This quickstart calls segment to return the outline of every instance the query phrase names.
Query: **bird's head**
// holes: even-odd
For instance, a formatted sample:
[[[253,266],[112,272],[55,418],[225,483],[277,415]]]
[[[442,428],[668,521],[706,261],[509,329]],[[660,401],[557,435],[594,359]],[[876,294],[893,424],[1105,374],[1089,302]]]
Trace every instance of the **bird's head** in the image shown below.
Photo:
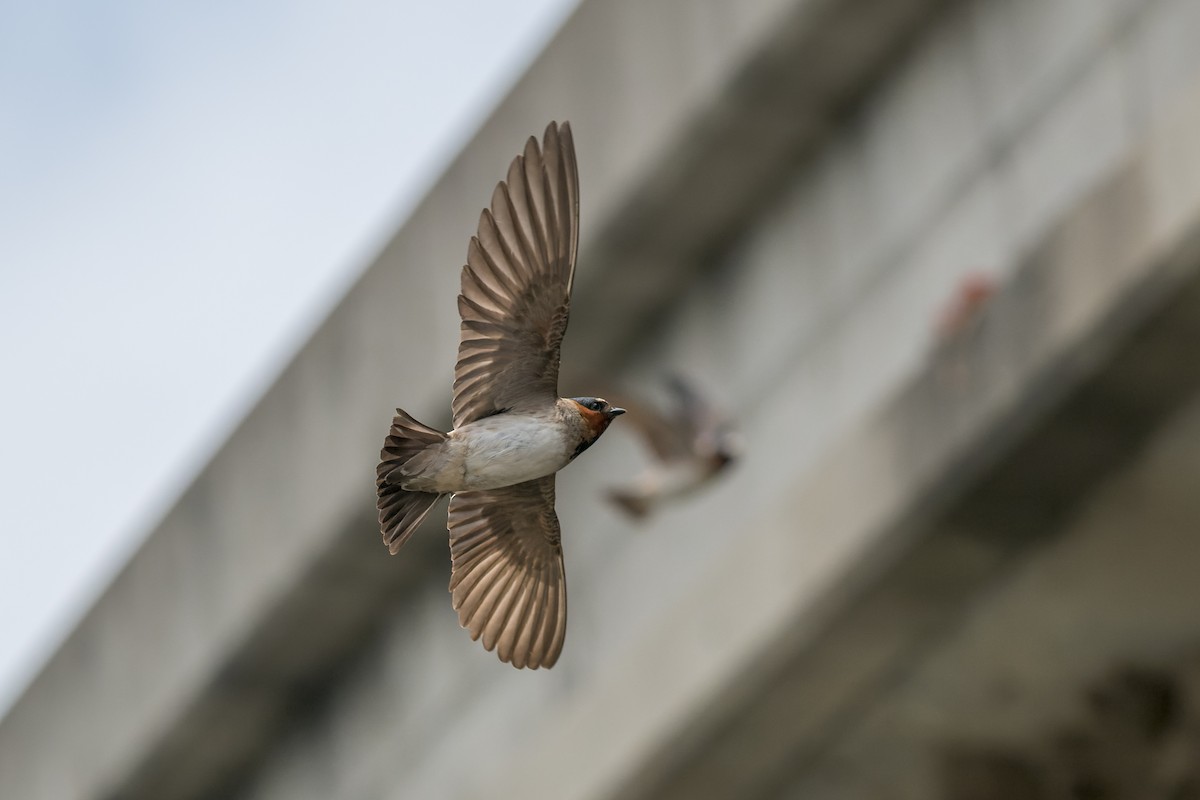
[[[607,428],[614,418],[625,413],[625,409],[613,406],[607,401],[601,398],[589,397],[576,397],[571,399],[576,406],[583,421],[585,430],[590,434],[589,443],[599,437]]]

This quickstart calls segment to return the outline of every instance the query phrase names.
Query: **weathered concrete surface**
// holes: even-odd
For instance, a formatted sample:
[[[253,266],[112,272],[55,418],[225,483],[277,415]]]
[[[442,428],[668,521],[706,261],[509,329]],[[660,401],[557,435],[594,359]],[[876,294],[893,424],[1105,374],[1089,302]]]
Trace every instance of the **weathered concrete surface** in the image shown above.
[[[965,642],[988,591],[1028,569],[1082,508],[1101,503],[1106,475],[1119,475],[1192,390],[1194,373],[1178,343],[1194,341],[1195,230],[1200,221],[1199,52],[1185,32],[1200,24],[1200,7],[1188,0],[977,0],[947,4],[862,2],[610,3],[589,0],[185,497],[0,728],[0,795],[26,797],[586,797],[869,796],[859,758],[904,730],[926,699],[904,679],[971,663],[939,655],[935,645],[961,628]],[[500,665],[458,630],[444,589],[448,568],[438,522],[396,559],[384,558],[373,523],[373,459],[394,402],[432,423],[442,422],[457,330],[452,301],[463,245],[492,181],[525,135],[551,117],[572,119],[581,152],[586,240],[567,352],[566,393],[587,391],[586,375],[604,368],[635,385],[651,385],[669,364],[705,377],[742,419],[751,457],[717,490],[635,532],[600,504],[597,484],[628,471],[637,455],[616,430],[559,480],[573,613],[564,658],[551,674],[521,674]],[[931,351],[932,319],[963,276],[982,268],[1005,284],[974,334]],[[883,779],[922,781],[921,764]],[[907,26],[875,24],[899,12]]]
[[[999,571],[971,570],[968,566],[1006,558],[1007,542],[979,544],[975,531],[965,526],[969,504],[953,516],[964,527],[939,529],[936,536],[969,552],[970,558],[948,559],[944,544],[941,566],[924,557],[928,569],[922,593],[908,593],[908,603],[870,621],[886,625],[898,608],[911,609],[914,599],[931,601],[923,637],[912,642],[890,668],[876,674],[852,706],[842,706],[818,747],[788,753],[792,763],[805,768],[777,772],[773,796],[912,799],[938,797],[948,758],[968,750],[1052,755],[1065,745],[1048,734],[1083,715],[1090,688],[1113,671],[1131,666],[1166,666],[1194,652],[1200,636],[1195,567],[1200,561],[1200,496],[1194,488],[1200,461],[1200,398],[1194,397],[1181,412],[1172,415],[1131,461],[1100,483],[1044,541],[1036,542]],[[955,588],[973,578],[977,585],[969,596]],[[794,717],[776,717],[785,729],[794,725]]]

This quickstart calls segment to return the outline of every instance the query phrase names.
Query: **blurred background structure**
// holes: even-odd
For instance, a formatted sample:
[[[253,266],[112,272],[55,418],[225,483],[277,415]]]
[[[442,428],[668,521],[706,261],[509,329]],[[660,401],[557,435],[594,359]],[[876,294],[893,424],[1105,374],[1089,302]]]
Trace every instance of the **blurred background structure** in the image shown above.
[[[0,724],[0,795],[24,800],[210,798],[846,798],[1127,797],[1136,785],[1163,797],[1195,797],[1196,653],[1200,641],[1200,155],[1200,4],[1189,0],[765,0],[699,3],[585,0],[191,486]],[[444,426],[458,329],[453,299],[468,236],[511,155],[551,118],[572,121],[581,165],[583,240],[561,390],[586,394],[595,375],[646,388],[671,369],[695,376],[738,418],[747,454],[713,490],[634,529],[604,501],[603,487],[642,466],[633,437],[612,434],[559,478],[571,611],[564,658],[550,673],[513,671],[458,630],[446,590],[449,569],[440,514],[396,558],[386,556],[375,522],[373,468],[394,405]]]

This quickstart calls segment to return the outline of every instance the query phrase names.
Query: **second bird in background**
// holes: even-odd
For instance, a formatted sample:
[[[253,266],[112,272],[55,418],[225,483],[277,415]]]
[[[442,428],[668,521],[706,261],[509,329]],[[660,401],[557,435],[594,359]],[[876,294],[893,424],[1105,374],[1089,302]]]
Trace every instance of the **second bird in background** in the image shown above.
[[[742,454],[741,438],[734,429],[729,418],[717,410],[694,384],[676,374],[667,381],[672,400],[671,408],[661,412],[645,404],[628,402],[630,420],[655,458],[655,462],[629,484],[611,489],[609,499],[633,518],[643,518],[663,505],[679,500],[703,488],[736,461]]]

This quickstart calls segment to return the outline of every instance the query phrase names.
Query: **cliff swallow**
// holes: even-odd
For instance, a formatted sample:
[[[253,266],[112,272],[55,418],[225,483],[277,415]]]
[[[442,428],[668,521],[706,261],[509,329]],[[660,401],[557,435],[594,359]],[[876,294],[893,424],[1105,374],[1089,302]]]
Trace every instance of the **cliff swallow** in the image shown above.
[[[541,148],[532,136],[495,190],[469,245],[457,303],[462,323],[452,399],[453,430],[446,433],[428,427],[397,408],[377,471],[378,510],[383,539],[394,555],[443,495],[450,494],[448,521],[452,567],[450,590],[460,624],[504,661],[520,668],[552,667],[562,651],[566,621],[565,581],[559,522],[555,512],[555,474],[595,442],[623,410],[597,397],[558,397],[560,349],[567,323],[578,241],[578,173],[570,126],[549,124]]]
[[[936,321],[935,332],[937,339],[943,342],[969,334],[979,325],[985,308],[997,289],[995,281],[990,275],[980,272],[967,275],[960,281],[948,303],[943,307]]]
[[[936,360],[936,378],[944,387],[960,391],[972,378],[974,344],[984,331],[988,314],[988,307],[998,289],[995,279],[983,272],[974,272],[959,281],[952,295],[937,317],[931,354]]]
[[[660,504],[686,496],[706,485],[736,460],[741,450],[740,437],[734,432],[727,418],[717,412],[694,386],[676,375],[667,382],[675,403],[668,414],[660,414],[650,408],[631,405],[630,418],[657,461],[628,486],[610,490],[609,498],[634,518],[643,517]]]

